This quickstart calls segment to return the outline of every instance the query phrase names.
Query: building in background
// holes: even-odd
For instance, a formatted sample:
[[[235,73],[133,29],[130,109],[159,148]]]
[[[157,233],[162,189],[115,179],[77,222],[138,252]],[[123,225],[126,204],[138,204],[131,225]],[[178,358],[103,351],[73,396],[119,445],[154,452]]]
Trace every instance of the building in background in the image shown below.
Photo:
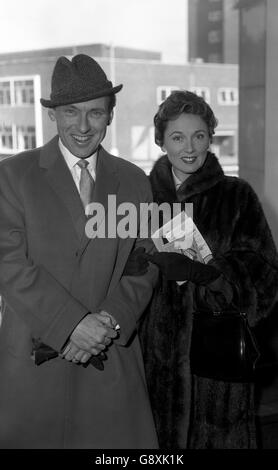
[[[188,56],[189,61],[202,61],[212,63],[217,63],[238,64],[238,48],[239,38],[238,34],[239,28],[239,13],[237,7],[238,0],[188,0]]]
[[[203,96],[211,105],[219,121],[212,148],[219,157],[225,172],[231,174],[237,174],[238,168],[237,148],[238,142],[238,67],[234,64],[190,63],[183,65],[172,65],[161,62],[161,53],[109,46],[104,44],[94,44],[83,46],[49,49],[0,55],[0,156],[4,158],[17,152],[45,144],[56,132],[56,127],[48,117],[47,110],[40,105],[40,97],[49,98],[52,72],[58,56],[65,55],[70,57],[78,53],[85,53],[96,58],[115,84],[124,83],[123,90],[117,96],[117,103],[113,122],[109,127],[104,146],[113,153],[134,162],[148,173],[156,160],[161,154],[161,150],[154,142],[153,118],[160,103],[175,89],[187,89]]]

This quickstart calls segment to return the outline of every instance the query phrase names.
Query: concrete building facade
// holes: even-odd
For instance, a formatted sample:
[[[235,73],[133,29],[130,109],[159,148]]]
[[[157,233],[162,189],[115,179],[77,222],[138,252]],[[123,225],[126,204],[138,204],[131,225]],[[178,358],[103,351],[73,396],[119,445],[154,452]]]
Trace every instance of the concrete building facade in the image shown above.
[[[240,100],[239,125],[239,148],[240,176],[246,179],[250,182],[262,201],[276,241],[278,246],[278,182],[277,133],[278,96],[277,91],[278,69],[278,50],[277,46],[278,36],[277,22],[278,16],[278,2],[274,0],[239,0],[240,24],[240,64],[239,87]]]
[[[188,0],[188,49],[189,61],[201,61],[213,63],[238,63],[238,36],[239,20],[236,0]]]
[[[110,47],[105,45],[89,45],[71,48],[57,49],[0,55],[0,155],[4,157],[26,149],[41,145],[48,141],[56,132],[55,126],[50,120],[46,109],[42,108],[39,101],[40,97],[48,98],[50,93],[52,70],[59,55],[70,56],[82,52],[92,55],[98,61],[115,84],[125,84],[122,90],[117,96],[117,104],[113,123],[109,127],[104,146],[114,153],[134,162],[148,173],[154,162],[161,155],[161,150],[154,142],[153,118],[159,105],[173,89],[188,89],[202,95],[211,105],[218,119],[219,123],[212,148],[220,158],[226,172],[237,174],[237,124],[238,102],[238,69],[236,65],[218,64],[199,64],[173,65],[162,63],[160,53],[141,51]]]

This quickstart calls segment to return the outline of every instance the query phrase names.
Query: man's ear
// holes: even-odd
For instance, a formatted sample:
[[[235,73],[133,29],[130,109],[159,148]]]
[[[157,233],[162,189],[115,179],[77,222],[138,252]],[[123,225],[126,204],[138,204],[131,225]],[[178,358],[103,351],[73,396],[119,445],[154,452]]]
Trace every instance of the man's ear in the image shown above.
[[[56,121],[56,118],[55,109],[49,109],[48,112],[49,117],[51,121]]]
[[[113,109],[110,113],[107,123],[107,125],[110,125],[113,119],[114,113]]]

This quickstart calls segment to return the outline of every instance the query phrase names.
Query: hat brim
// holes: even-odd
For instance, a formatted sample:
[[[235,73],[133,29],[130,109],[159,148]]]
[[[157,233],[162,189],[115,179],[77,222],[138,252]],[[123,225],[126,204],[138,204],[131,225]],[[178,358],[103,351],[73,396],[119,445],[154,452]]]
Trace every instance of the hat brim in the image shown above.
[[[47,100],[43,98],[40,99],[40,102],[44,107],[51,108],[64,105],[88,101],[98,98],[118,93],[122,89],[123,85],[121,84],[115,87],[109,88],[96,92],[87,93],[82,96],[71,96],[67,95],[57,97],[53,99]]]

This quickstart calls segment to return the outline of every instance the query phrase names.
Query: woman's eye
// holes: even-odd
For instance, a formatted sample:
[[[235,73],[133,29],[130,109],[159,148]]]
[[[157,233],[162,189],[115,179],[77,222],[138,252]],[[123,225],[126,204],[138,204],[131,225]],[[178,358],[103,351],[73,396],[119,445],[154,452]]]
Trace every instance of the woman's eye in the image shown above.
[[[205,137],[204,134],[197,134],[197,136],[196,136],[198,140],[201,140]]]
[[[173,139],[175,142],[181,142],[182,141],[182,137],[180,136],[174,136]]]

